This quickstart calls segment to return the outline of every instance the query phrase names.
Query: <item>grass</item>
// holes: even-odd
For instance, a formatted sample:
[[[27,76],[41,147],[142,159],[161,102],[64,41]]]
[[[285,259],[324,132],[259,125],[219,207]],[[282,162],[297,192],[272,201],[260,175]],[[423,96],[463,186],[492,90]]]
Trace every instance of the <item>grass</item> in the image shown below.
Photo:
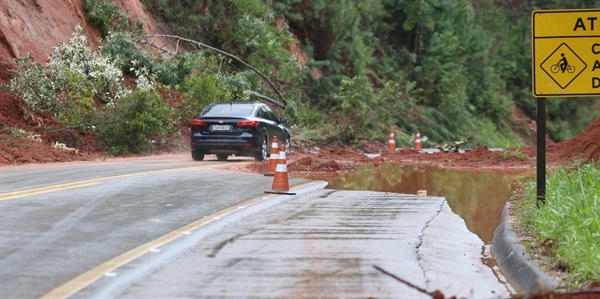
[[[536,186],[535,181],[528,181],[529,191],[527,198],[517,204],[516,208],[519,212],[519,222],[528,235],[536,236],[535,241],[536,245],[543,247],[553,255],[560,264],[566,265],[569,274],[565,282],[571,287],[579,287],[592,282],[600,282],[600,164],[587,164],[568,167],[559,167],[548,172],[547,179],[546,203],[537,208],[536,203]]]
[[[501,160],[505,160],[513,158],[523,161],[526,161],[531,160],[533,159],[526,154],[522,152],[518,149],[507,149],[503,151],[500,157]]]

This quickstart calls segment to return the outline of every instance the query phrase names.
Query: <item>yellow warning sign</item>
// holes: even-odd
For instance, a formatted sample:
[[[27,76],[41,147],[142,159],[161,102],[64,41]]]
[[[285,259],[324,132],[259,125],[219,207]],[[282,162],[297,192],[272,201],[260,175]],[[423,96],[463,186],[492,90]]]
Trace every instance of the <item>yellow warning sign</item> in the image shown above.
[[[532,89],[534,97],[593,97],[600,96],[600,9],[589,9],[587,10],[565,10],[533,11],[532,16]]]
[[[543,61],[540,66],[543,71],[561,88],[565,89],[582,73],[586,70],[587,65],[566,43],[562,43],[555,51],[550,54],[550,56]]]

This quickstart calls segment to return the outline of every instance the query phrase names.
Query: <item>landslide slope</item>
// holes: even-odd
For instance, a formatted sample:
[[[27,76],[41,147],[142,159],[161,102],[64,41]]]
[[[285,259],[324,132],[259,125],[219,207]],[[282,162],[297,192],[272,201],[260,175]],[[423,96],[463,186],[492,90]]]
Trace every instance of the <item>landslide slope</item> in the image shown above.
[[[87,22],[85,13],[83,9],[83,0],[0,0],[0,56],[7,60],[11,60],[30,53],[37,62],[44,63],[54,48],[64,42],[68,42],[72,35],[76,25],[80,24],[94,47],[99,45],[100,32],[90,26]],[[129,22],[135,22],[139,19],[144,19],[144,30],[149,34],[154,34],[158,31],[155,23],[140,0],[115,0],[111,2],[130,15]]]

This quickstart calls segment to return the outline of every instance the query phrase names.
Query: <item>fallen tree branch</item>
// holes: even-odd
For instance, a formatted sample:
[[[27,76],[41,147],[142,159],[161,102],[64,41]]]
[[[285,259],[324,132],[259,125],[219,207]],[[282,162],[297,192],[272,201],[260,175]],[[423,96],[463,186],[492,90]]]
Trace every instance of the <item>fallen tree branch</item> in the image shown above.
[[[259,96],[262,98],[269,101],[278,106],[285,109],[287,102],[283,96],[277,88],[268,78],[268,77],[252,66],[236,56],[227,52],[221,50],[197,41],[185,38],[179,36],[162,34],[155,35],[145,35],[141,38],[171,38],[177,40],[177,47],[180,41],[185,41],[214,51],[231,58],[237,61],[250,69],[267,81],[268,83],[278,95],[282,102],[279,102],[265,96]],[[140,41],[148,44],[156,48],[163,49],[160,47],[155,45],[151,42],[146,39],[140,40]]]
[[[433,299],[435,294],[436,293],[431,293],[419,287],[414,285],[409,282],[402,279],[390,273],[375,265],[373,265],[374,268],[379,271],[399,281],[416,290],[424,294],[432,297]]]
[[[266,96],[253,91],[250,92],[250,93],[255,96],[262,99],[266,100],[282,108],[285,108],[286,105],[284,103],[277,101],[276,100]]]

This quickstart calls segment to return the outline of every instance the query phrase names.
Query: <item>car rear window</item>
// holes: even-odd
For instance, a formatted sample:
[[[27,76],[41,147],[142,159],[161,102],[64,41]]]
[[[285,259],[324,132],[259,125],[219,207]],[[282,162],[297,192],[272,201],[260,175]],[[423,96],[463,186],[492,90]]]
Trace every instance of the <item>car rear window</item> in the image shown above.
[[[225,116],[230,117],[250,117],[254,108],[253,105],[245,104],[223,104],[221,105],[215,105],[207,107],[201,114],[201,117],[221,117]]]

